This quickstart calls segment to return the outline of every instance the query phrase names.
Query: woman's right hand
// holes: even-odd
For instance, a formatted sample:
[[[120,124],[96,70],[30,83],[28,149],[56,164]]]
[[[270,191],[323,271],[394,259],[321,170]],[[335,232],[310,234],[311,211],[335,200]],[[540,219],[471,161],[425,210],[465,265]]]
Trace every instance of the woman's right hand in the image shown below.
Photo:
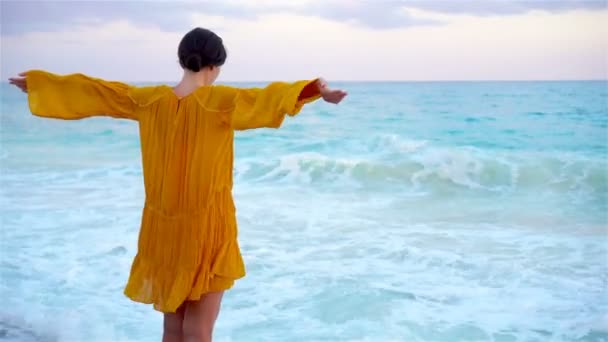
[[[18,74],[19,77],[15,77],[9,78],[9,84],[12,84],[16,86],[20,89],[26,94],[28,90],[27,87],[26,72],[23,72]]]

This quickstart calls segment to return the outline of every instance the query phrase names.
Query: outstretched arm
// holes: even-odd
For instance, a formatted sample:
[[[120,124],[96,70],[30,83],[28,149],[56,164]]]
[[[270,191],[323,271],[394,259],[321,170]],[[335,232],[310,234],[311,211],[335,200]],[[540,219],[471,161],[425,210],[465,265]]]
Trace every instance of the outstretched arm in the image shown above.
[[[9,82],[28,94],[28,100],[30,109],[33,114],[38,116],[70,120],[84,118],[92,116],[107,116],[137,120],[135,108],[135,104],[129,96],[131,86],[118,82],[112,82],[90,77],[82,74],[74,74],[62,76],[38,70],[34,70],[19,74],[20,77],[10,78]]]
[[[286,115],[294,116],[298,113],[304,105],[322,97],[326,102],[337,104],[348,94],[344,91],[331,89],[323,79],[316,79],[309,81],[300,81],[292,83],[278,82],[274,82],[264,88],[258,88],[238,89],[236,96],[235,107],[232,113],[231,124],[234,129],[241,130],[265,127],[276,128],[280,127]]]

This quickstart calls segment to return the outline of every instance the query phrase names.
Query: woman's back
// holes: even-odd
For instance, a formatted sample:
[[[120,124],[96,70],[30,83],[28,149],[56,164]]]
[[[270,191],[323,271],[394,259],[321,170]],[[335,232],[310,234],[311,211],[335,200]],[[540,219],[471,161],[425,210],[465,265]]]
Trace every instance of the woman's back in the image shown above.
[[[146,193],[146,204],[170,216],[187,214],[195,212],[210,204],[214,192],[232,189],[233,139],[233,130],[228,121],[232,110],[236,92],[228,87],[205,86],[199,88],[190,94],[181,98],[177,97],[169,86],[136,88],[130,96],[138,103],[142,160]]]

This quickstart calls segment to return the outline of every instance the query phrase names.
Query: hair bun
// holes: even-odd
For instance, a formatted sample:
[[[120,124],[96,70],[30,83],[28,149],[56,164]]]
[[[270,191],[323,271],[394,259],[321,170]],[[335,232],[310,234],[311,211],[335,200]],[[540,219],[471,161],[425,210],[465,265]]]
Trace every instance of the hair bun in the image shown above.
[[[197,72],[201,70],[202,66],[202,58],[197,54],[193,54],[186,57],[184,63],[185,61],[185,66],[189,69],[195,72]]]
[[[195,28],[182,37],[178,47],[178,56],[180,66],[185,70],[189,70],[194,72],[198,72],[207,67],[212,67],[224,65],[227,56],[226,51],[221,38],[211,31],[203,28]]]

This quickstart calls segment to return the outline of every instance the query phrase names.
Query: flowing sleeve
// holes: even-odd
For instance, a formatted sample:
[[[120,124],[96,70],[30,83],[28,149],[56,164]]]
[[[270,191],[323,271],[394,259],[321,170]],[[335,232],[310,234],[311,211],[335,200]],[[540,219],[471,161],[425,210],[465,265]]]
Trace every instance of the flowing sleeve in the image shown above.
[[[270,84],[264,88],[252,88],[236,89],[235,96],[234,107],[232,111],[230,121],[234,130],[242,130],[266,127],[271,128],[278,128],[282,123],[286,115],[294,116],[299,113],[303,106],[308,103],[317,100],[320,96],[315,80],[301,81],[292,83],[276,82]]]
[[[137,120],[135,103],[128,94],[133,87],[119,82],[106,81],[81,74],[73,74],[62,76],[38,70],[26,72],[26,79],[28,91],[28,101],[31,112],[35,115],[45,117],[69,120],[73,120],[96,116],[107,116],[126,119]]]

